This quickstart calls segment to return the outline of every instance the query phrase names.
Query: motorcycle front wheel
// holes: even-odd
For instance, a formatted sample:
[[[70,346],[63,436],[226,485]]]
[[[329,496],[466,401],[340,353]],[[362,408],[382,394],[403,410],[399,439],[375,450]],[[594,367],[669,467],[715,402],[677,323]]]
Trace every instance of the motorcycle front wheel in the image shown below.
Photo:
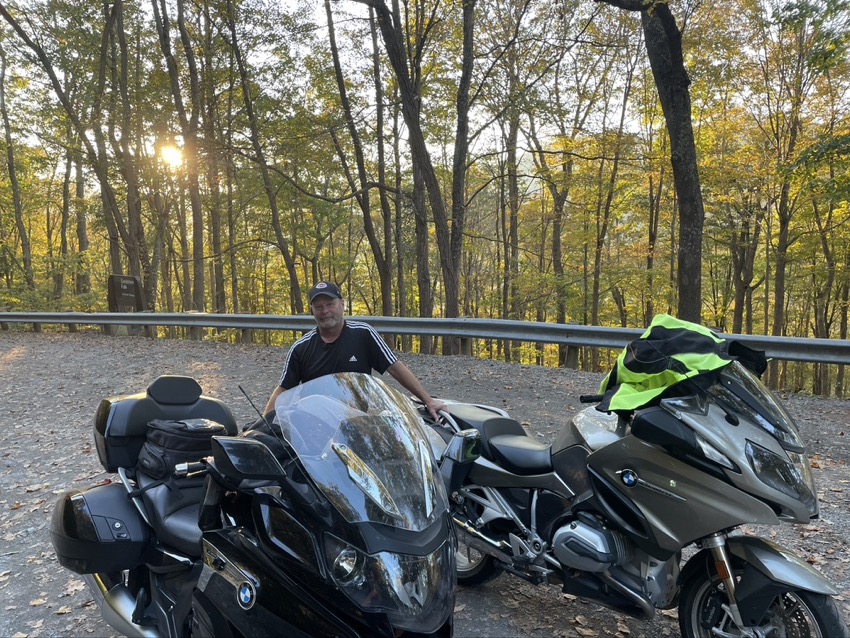
[[[790,589],[777,595],[770,604],[756,635],[780,638],[848,638],[850,634],[834,600],[828,596],[801,590]],[[691,570],[682,585],[678,612],[681,635],[685,638],[713,638],[717,636],[746,636],[734,623],[731,616],[724,608],[728,601],[724,585],[715,572],[710,575],[707,570]],[[744,565],[741,561],[735,561],[735,580],[740,580]]]

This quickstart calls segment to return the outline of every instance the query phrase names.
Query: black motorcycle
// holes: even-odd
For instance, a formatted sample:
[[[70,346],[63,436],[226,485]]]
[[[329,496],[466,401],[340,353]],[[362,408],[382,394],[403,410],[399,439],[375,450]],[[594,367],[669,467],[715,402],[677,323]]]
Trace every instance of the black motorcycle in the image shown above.
[[[448,511],[447,496],[417,411],[406,398],[373,376],[347,373],[320,378],[284,393],[277,400],[275,417],[261,420],[258,427],[239,436],[230,410],[221,401],[202,395],[200,386],[190,377],[164,376],[154,381],[145,393],[103,400],[93,423],[98,453],[105,470],[118,473],[119,480],[64,494],[56,505],[51,525],[52,542],[61,565],[83,576],[107,623],[126,636],[451,636],[454,601],[456,541]],[[160,476],[154,471],[182,455],[198,454],[186,443],[164,453],[163,432],[178,428],[185,439],[208,440],[210,457],[176,464],[178,471]]]

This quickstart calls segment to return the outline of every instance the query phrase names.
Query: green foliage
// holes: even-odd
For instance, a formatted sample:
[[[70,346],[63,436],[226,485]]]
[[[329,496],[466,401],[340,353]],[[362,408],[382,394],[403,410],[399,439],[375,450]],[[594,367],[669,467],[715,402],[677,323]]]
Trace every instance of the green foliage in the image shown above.
[[[540,320],[644,326],[648,315],[676,308],[677,206],[666,130],[643,46],[639,15],[588,2],[531,3],[501,0],[475,4],[475,31],[460,289],[462,315]],[[703,273],[703,315],[706,323],[730,329],[735,320],[769,334],[776,306],[786,309],[783,332],[806,337],[825,328],[836,338],[847,309],[840,297],[848,282],[850,174],[850,77],[848,7],[844,0],[713,0],[680,14],[706,216]],[[196,272],[187,161],[167,166],[160,153],[165,143],[187,149],[153,19],[142,5],[123,4],[127,59],[122,61],[115,31],[104,42],[104,6],[53,0],[28,3],[19,11],[61,80],[68,107],[63,106],[31,51],[4,25],[0,40],[8,59],[5,95],[24,217],[16,219],[6,161],[0,165],[0,307],[7,310],[105,310],[107,276],[138,268],[157,310],[188,311],[201,272]],[[382,305],[378,268],[351,181],[357,160],[332,68],[323,3],[246,0],[235,4],[236,36],[245,62],[249,97],[282,227],[275,228],[222,3],[183,3],[201,95],[192,95],[190,70],[174,23],[171,44],[188,118],[197,109],[199,194],[204,220],[203,272],[208,310],[216,306],[215,290],[223,292],[225,309],[247,313],[293,313],[292,285],[304,291],[317,276],[343,283],[354,313],[378,313]],[[378,126],[369,14],[364,2],[331,2],[353,123],[362,143],[372,221],[392,268],[394,304],[415,315],[421,296],[433,297],[435,316],[446,311],[445,287],[432,219],[426,220],[428,238],[416,238],[413,167],[396,82],[382,43],[377,54],[385,120]],[[462,2],[412,3],[401,27],[413,69],[421,69],[417,107],[442,191],[450,199],[462,44]],[[526,345],[511,352],[522,363],[555,362],[557,348]],[[787,257],[783,299],[775,298],[779,244]],[[140,227],[130,228],[131,196],[133,175],[138,176]],[[102,131],[101,168],[81,142]],[[474,345],[477,354],[506,356],[506,346],[482,340]],[[385,237],[378,187],[386,194],[392,217]],[[28,242],[36,287],[25,286],[25,238]],[[427,242],[428,279],[418,276],[417,251]],[[121,62],[126,62],[128,113],[122,110]],[[292,254],[295,283],[282,255],[281,236]],[[106,204],[107,185],[117,197],[117,220]],[[223,330],[206,338],[233,341],[239,336]],[[378,140],[385,142],[383,166],[378,155]]]

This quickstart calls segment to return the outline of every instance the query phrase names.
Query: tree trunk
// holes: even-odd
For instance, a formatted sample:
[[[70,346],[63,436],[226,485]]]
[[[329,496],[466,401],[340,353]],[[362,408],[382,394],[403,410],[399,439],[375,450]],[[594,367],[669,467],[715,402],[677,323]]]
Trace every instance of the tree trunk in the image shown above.
[[[15,222],[21,246],[24,275],[26,287],[31,290],[35,290],[35,282],[30,241],[23,215],[23,206],[20,186],[17,175],[13,140],[6,102],[5,91],[6,82],[5,78],[6,66],[6,59],[5,50],[0,45],[0,116],[2,116],[6,149],[7,168],[12,191]],[[35,327],[41,324],[34,324]]]
[[[386,177],[384,131],[384,117],[385,111],[383,83],[380,72],[380,58],[378,44],[377,27],[374,18],[374,12],[370,9],[370,30],[372,42],[376,108],[378,190],[382,224],[383,248],[382,259],[378,260],[378,255],[375,256],[380,278],[382,301],[382,313],[386,316],[392,315],[394,308],[392,294],[393,256],[393,211],[387,193],[388,186]],[[393,339],[391,335],[387,335],[392,344]],[[399,171],[398,163],[395,170]]]
[[[462,260],[465,202],[463,197],[453,202],[451,224],[437,173],[430,156],[420,121],[420,106],[421,94],[419,83],[412,78],[409,63],[416,70],[421,61],[409,59],[406,51],[403,27],[404,22],[398,3],[394,1],[392,12],[384,0],[355,0],[374,9],[388,57],[398,83],[404,121],[407,126],[412,162],[417,165],[432,210],[439,253],[445,301],[445,317],[459,317],[459,272]],[[463,30],[464,36],[462,70],[458,88],[457,105],[458,115],[453,166],[453,194],[464,193],[463,178],[466,169],[469,96],[472,66],[472,43],[475,0],[463,0]],[[460,350],[459,339],[446,337],[443,342],[443,354],[457,354]]]
[[[518,167],[518,152],[519,122],[517,113],[511,113],[508,118],[507,133],[503,131],[506,153],[503,173],[505,222],[504,231],[505,258],[503,292],[503,318],[519,321],[522,317],[521,303],[518,297],[519,259],[519,241],[518,224],[520,203]],[[506,360],[518,363],[520,355],[520,342],[505,342]],[[516,76],[511,73],[509,95],[513,95]]]
[[[256,160],[260,170],[272,217],[272,223],[278,248],[283,258],[289,276],[291,304],[294,311],[299,314],[304,313],[304,308],[296,265],[290,249],[289,242],[284,233],[277,198],[277,192],[273,183],[262,145],[260,141],[259,123],[255,112],[249,76],[236,35],[236,10],[231,0],[227,0],[228,43],[234,56],[238,71],[242,88],[242,97],[250,127],[250,137]]]
[[[75,194],[74,199],[75,225],[77,244],[77,257],[75,265],[75,294],[81,295],[91,292],[90,258],[88,253],[89,249],[88,228],[84,202],[85,192],[85,184],[82,169],[82,161],[75,150],[74,163],[74,178]]]
[[[119,73],[118,78],[120,100],[121,130],[119,152],[123,174],[127,190],[127,204],[128,228],[134,252],[138,260],[131,270],[131,274],[140,277],[144,292],[145,302],[149,310],[155,310],[155,294],[152,288],[150,258],[148,252],[142,215],[142,200],[139,184],[139,172],[137,159],[140,155],[137,149],[131,149],[131,140],[139,141],[139,137],[134,134],[132,120],[132,105],[129,90],[129,54],[124,29],[123,0],[116,0],[114,7],[116,15],[114,32],[118,42]]]
[[[647,51],[670,138],[673,178],[679,205],[679,240],[677,266],[678,314],[681,319],[699,323],[701,319],[702,299],[701,295],[702,279],[701,272],[704,213],[691,115],[691,104],[688,86],[690,81],[684,66],[680,32],[667,4],[657,3],[651,12],[643,11],[641,15]]]
[[[392,142],[395,171],[395,201],[394,232],[396,256],[397,315],[401,317],[409,316],[407,300],[407,287],[405,274],[406,264],[404,257],[403,220],[403,209],[401,159],[401,145],[399,121],[400,112],[397,102],[397,93],[394,88],[392,115],[392,129],[393,133]],[[411,335],[401,335],[401,350],[405,352],[410,351],[412,342]],[[430,312],[423,316],[430,317]],[[417,254],[419,247],[417,241]],[[425,247],[427,252],[427,241]]]
[[[678,318],[700,323],[702,302],[701,294],[702,240],[704,221],[704,212],[692,123],[691,102],[689,92],[690,79],[685,68],[682,47],[682,36],[668,5],[662,2],[647,4],[639,0],[597,0],[625,10],[640,12],[646,49],[670,139],[673,179],[679,206],[679,243],[677,255],[676,285],[678,297]]]
[[[820,245],[820,255],[816,257],[817,264],[813,264],[812,273],[812,288],[814,296],[814,337],[829,339],[833,312],[832,305],[836,272],[836,261],[829,236],[832,231],[834,207],[832,202],[827,202],[827,210],[822,214],[818,201],[812,196],[812,209],[817,226]],[[817,363],[815,367],[815,375],[813,391],[815,394],[829,396],[831,389],[829,385],[829,365]],[[826,265],[826,276],[819,280],[817,266]],[[834,184],[835,178],[834,173],[831,169],[830,182]]]
[[[761,217],[753,208],[758,204],[747,200],[744,204],[743,217],[740,221],[740,228],[731,214],[729,220],[731,231],[731,240],[730,251],[732,256],[734,295],[734,307],[732,329],[732,334],[742,334],[744,330],[744,319],[747,306],[747,299],[751,297],[751,292],[753,285],[755,263],[759,242],[761,227]]]
[[[205,282],[204,237],[205,223],[200,193],[199,170],[199,151],[200,143],[198,137],[201,97],[199,75],[196,63],[194,49],[186,27],[184,0],[177,0],[177,27],[184,54],[189,83],[190,104],[188,113],[182,96],[181,81],[171,42],[171,24],[165,0],[151,0],[160,46],[167,68],[171,92],[183,141],[183,151],[186,173],[186,183],[192,214],[192,279],[191,308],[202,313],[205,309],[206,288]],[[189,332],[193,339],[201,339],[202,330],[192,327]]]
[[[380,191],[383,235],[384,243],[383,247],[373,222],[370,195],[371,188],[367,173],[362,142],[356,126],[347,90],[337,47],[333,17],[329,0],[324,1],[335,76],[348,131],[354,150],[356,169],[356,176],[351,173],[348,162],[341,145],[336,144],[336,149],[345,173],[346,178],[362,213],[364,229],[378,272],[381,293],[382,315],[391,315],[393,310],[392,295],[392,278],[391,247],[385,225],[390,217],[389,205],[386,199],[386,195],[383,170],[383,111],[382,86],[377,59],[377,35],[371,8],[370,11],[370,22],[373,46],[373,78],[375,83],[378,114],[377,131],[379,151],[378,165],[381,172],[378,187]]]
[[[649,211],[647,231],[646,282],[647,290],[644,317],[644,325],[649,325],[655,315],[654,292],[654,275],[655,255],[657,243],[661,209],[661,201],[664,185],[664,173],[662,169],[657,186],[654,184],[653,175],[649,176]]]
[[[213,21],[210,15],[209,3],[205,2],[201,4],[204,35],[203,61],[206,72],[202,78],[202,90],[203,112],[202,123],[205,145],[204,149],[207,162],[207,186],[209,193],[210,206],[209,233],[211,237],[211,258],[213,274],[212,278],[214,311],[218,313],[227,312],[227,299],[224,272],[222,240],[222,195],[220,186],[221,162],[218,139],[218,125],[219,119],[218,98],[214,81],[215,59],[215,37]]]
[[[60,230],[60,256],[55,269],[53,298],[61,303],[65,288],[65,281],[69,260],[69,242],[68,237],[71,215],[71,183],[73,176],[73,160],[70,145],[65,151],[65,167],[62,179],[62,196]],[[70,332],[76,332],[76,324],[69,324]]]

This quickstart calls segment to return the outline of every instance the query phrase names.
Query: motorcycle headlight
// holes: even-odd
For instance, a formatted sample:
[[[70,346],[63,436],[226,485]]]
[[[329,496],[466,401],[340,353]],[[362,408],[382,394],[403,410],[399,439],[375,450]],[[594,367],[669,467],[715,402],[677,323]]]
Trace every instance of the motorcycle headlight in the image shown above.
[[[453,609],[453,595],[455,580],[452,543],[448,540],[431,553],[423,556],[381,552],[371,555],[330,534],[325,534],[325,548],[332,578],[341,591],[360,608],[366,612],[385,613],[394,628],[421,633],[432,633],[441,627]]]
[[[786,451],[784,457],[748,440],[746,444],[746,454],[750,464],[757,477],[764,483],[774,489],[804,504],[809,512],[810,516],[817,516],[818,510],[813,479],[808,462],[804,455],[798,453]]]

